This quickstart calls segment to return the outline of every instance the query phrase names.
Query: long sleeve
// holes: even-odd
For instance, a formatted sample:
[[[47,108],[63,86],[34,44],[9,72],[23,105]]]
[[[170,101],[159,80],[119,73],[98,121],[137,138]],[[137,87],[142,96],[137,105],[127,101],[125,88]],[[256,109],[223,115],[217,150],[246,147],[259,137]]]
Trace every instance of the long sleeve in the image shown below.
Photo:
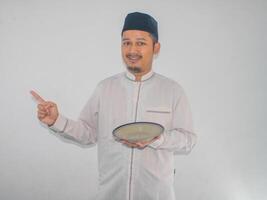
[[[96,143],[97,139],[97,127],[98,121],[99,99],[99,94],[100,92],[99,85],[95,90],[93,94],[84,107],[81,112],[79,118],[75,121],[71,119],[69,119],[61,114],[60,113],[54,125],[49,127],[54,132],[58,133],[62,136],[80,143],[83,144],[91,144]]]
[[[176,102],[173,113],[172,124],[172,129],[170,130],[165,130],[163,134],[160,138],[148,146],[150,146],[156,149],[166,149],[175,153],[181,153],[185,154],[190,153],[190,152],[196,143],[196,135],[193,130],[193,126],[191,110],[188,100],[183,90],[181,88],[180,90],[176,90],[175,92],[180,91],[180,95],[175,95],[176,101]]]

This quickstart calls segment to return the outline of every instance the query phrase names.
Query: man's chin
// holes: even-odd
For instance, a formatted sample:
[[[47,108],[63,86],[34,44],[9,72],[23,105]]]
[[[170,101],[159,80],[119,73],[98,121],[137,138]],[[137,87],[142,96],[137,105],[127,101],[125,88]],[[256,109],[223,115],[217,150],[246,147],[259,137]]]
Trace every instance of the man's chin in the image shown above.
[[[127,66],[127,69],[131,72],[137,74],[142,72],[142,71],[141,67],[131,66]]]

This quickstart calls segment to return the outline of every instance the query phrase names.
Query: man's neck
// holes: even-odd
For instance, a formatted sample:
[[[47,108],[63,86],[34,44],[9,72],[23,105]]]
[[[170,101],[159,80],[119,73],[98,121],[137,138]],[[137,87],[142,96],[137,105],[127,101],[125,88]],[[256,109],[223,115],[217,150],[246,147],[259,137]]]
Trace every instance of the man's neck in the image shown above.
[[[140,73],[135,73],[130,70],[127,69],[126,72],[126,76],[131,80],[136,81],[134,82],[139,82],[144,81],[148,79],[154,74],[152,69],[149,71],[145,73],[146,72]]]
[[[141,81],[142,75],[135,75],[135,81]]]
[[[142,76],[143,76],[150,72],[152,70],[140,73],[136,73],[132,74],[135,76],[135,81],[141,81],[142,80]]]

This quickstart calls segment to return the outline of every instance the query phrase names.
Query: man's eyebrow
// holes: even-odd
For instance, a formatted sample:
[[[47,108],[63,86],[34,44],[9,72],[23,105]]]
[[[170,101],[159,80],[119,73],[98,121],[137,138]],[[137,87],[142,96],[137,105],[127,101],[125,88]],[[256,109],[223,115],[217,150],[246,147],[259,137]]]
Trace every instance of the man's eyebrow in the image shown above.
[[[146,41],[146,39],[144,38],[137,38],[137,40],[141,40]]]
[[[146,41],[146,39],[144,38],[136,38],[136,40],[141,41],[139,40]],[[131,39],[128,38],[123,38],[122,41],[127,41]]]
[[[122,41],[124,41],[131,40],[129,38],[123,38]]]

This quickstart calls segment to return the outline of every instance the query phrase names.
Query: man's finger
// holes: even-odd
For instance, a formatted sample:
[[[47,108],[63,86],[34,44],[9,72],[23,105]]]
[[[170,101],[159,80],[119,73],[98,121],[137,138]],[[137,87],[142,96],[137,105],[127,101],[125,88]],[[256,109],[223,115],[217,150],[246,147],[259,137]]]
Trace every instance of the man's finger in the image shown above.
[[[126,140],[123,140],[122,138],[121,142],[126,145],[130,147],[136,147],[138,146],[134,143],[131,143]]]
[[[37,107],[40,111],[41,110],[45,111],[46,109],[46,107],[44,105],[40,104],[38,104]]]
[[[38,117],[40,120],[44,118],[45,117],[47,116],[44,114],[39,114],[38,112]]]
[[[136,144],[139,148],[143,148],[148,145],[148,142],[137,142]]]
[[[30,91],[30,92],[32,95],[37,101],[38,102],[40,103],[44,103],[45,101],[43,98],[34,91]]]
[[[41,110],[40,110],[36,111],[39,113],[37,114],[47,114],[49,112]]]
[[[144,142],[136,142],[135,144],[140,148],[144,148],[156,140],[159,139],[160,136],[157,136],[152,139],[152,140]]]
[[[54,106],[55,105],[49,102],[46,102],[44,105],[45,108],[48,109]]]

